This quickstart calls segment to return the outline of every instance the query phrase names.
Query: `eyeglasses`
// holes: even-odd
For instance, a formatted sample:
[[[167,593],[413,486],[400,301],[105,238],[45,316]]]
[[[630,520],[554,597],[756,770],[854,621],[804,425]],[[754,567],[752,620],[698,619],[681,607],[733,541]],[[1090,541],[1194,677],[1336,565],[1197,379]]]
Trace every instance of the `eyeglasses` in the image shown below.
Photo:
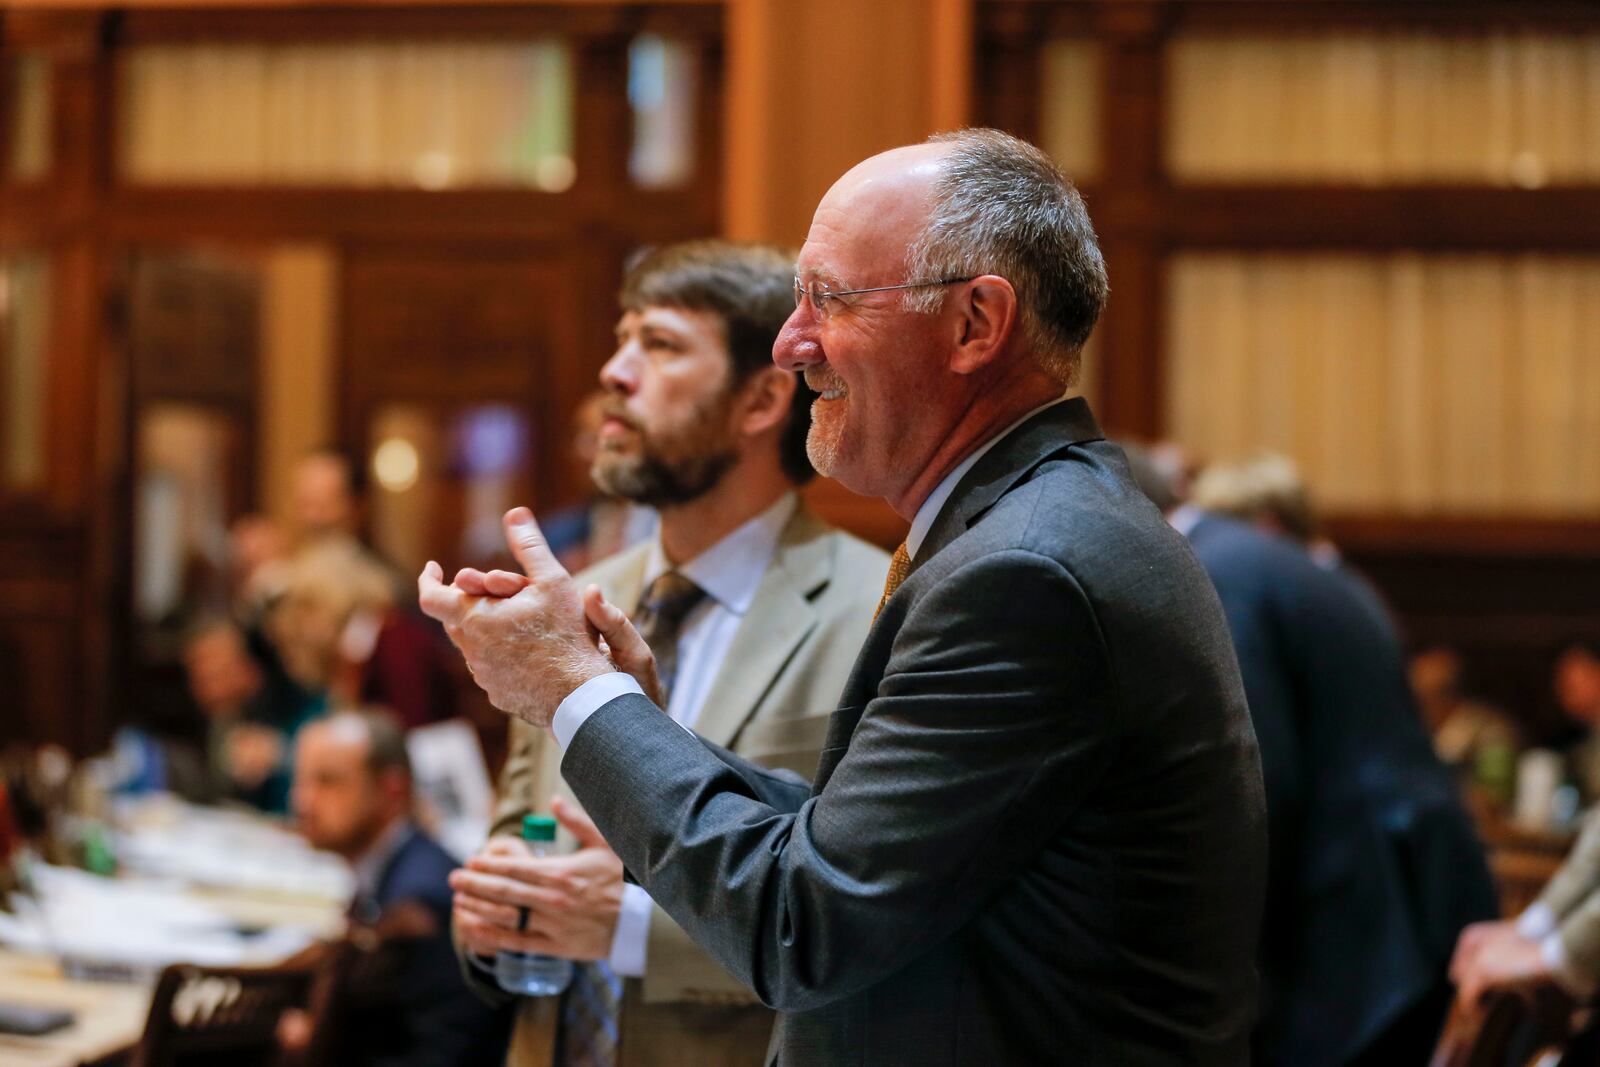
[[[885,286],[843,290],[833,290],[821,282],[813,281],[809,286],[804,285],[798,275],[794,279],[795,304],[797,308],[809,300],[812,309],[819,319],[826,320],[843,302],[841,298],[861,294],[924,287],[941,286],[971,281],[973,276],[933,280],[917,281]]]

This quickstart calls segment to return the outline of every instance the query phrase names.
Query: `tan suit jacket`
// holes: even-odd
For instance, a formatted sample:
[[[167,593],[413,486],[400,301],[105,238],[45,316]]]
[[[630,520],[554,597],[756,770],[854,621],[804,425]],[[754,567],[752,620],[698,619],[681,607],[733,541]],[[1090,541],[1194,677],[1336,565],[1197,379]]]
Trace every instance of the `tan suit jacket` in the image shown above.
[[[825,524],[801,505],[783,529],[774,557],[719,669],[694,728],[702,736],[762,765],[790,769],[809,781],[815,772],[830,717],[871,622],[888,567],[884,552]],[[618,1067],[730,1067],[761,1064],[774,1016],[746,988],[706,955],[658,905],[651,916],[645,978],[625,982]],[[491,834],[515,834],[524,813],[547,810],[553,793],[576,803],[559,773],[561,752],[549,734],[513,719],[510,751],[499,785],[499,797]],[[598,564],[577,577],[580,584],[598,583],[608,600],[632,615],[642,595],[649,548],[646,542]],[[530,1001],[520,1009],[509,1063],[515,1067],[547,1067],[554,1004]],[[562,830],[561,848],[576,846]],[[480,986],[485,978],[468,969]]]
[[[1539,896],[1538,901],[1549,908],[1556,922],[1564,954],[1574,970],[1588,976],[1600,976],[1600,815],[1590,815],[1579,838],[1565,861]]]

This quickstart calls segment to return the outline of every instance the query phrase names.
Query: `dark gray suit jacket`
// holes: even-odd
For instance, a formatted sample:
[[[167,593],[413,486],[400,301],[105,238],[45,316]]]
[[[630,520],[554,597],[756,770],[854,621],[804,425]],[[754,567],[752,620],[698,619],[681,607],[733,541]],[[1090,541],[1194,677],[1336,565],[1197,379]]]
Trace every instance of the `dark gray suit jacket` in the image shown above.
[[[872,627],[836,712],[811,789],[699,742],[638,695],[612,700],[576,731],[561,770],[631,872],[696,940],[784,1015],[775,1044],[782,1065],[918,1064],[1244,1065],[1257,994],[1253,958],[1264,884],[1264,804],[1257,750],[1220,605],[1191,552],[1133,485],[1120,450],[1104,442],[1085,405],[1077,399],[1046,410],[1002,440],[968,472],[937,518],[909,576]]]

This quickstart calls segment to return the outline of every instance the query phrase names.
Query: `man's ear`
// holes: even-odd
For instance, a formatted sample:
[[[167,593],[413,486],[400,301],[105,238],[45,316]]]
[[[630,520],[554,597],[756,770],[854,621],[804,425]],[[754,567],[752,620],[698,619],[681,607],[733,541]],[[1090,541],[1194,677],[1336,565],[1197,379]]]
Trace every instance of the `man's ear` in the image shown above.
[[[388,767],[379,772],[378,785],[380,792],[388,801],[406,810],[411,806],[413,794],[413,783],[410,775],[398,767]]]
[[[790,410],[796,387],[795,376],[792,372],[773,366],[762,369],[748,379],[742,387],[739,405],[739,430],[746,436],[758,436],[782,425]]]
[[[1019,309],[1016,294],[1010,282],[996,275],[982,275],[972,280],[952,295],[955,306],[956,346],[950,364],[951,371],[957,374],[971,374],[987,366],[1006,349],[1018,324]]]

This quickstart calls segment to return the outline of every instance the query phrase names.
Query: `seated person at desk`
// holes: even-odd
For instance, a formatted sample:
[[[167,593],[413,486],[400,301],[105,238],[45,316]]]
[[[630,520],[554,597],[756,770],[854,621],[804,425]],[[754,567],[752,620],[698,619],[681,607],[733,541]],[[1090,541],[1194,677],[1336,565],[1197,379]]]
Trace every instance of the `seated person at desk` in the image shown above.
[[[1572,851],[1537,899],[1517,919],[1473,924],[1461,933],[1451,965],[1451,979],[1456,983],[1459,1003],[1473,1008],[1494,992],[1556,986],[1580,1001],[1591,997],[1600,986],[1600,820],[1591,816]]]
[[[378,925],[402,908],[414,913],[405,942],[389,941],[359,959],[348,982],[347,1009],[335,1023],[343,1033],[338,1063],[454,1067],[499,1065],[505,1055],[510,1012],[487,1007],[466,988],[457,966],[450,936],[451,893],[446,879],[457,863],[411,821],[412,776],[402,733],[392,718],[382,713],[345,711],[303,727],[298,739],[291,803],[300,831],[314,847],[339,853],[351,863],[358,883],[350,914],[353,925]],[[279,1027],[280,1040],[293,1048],[309,1039],[303,1017]]]

